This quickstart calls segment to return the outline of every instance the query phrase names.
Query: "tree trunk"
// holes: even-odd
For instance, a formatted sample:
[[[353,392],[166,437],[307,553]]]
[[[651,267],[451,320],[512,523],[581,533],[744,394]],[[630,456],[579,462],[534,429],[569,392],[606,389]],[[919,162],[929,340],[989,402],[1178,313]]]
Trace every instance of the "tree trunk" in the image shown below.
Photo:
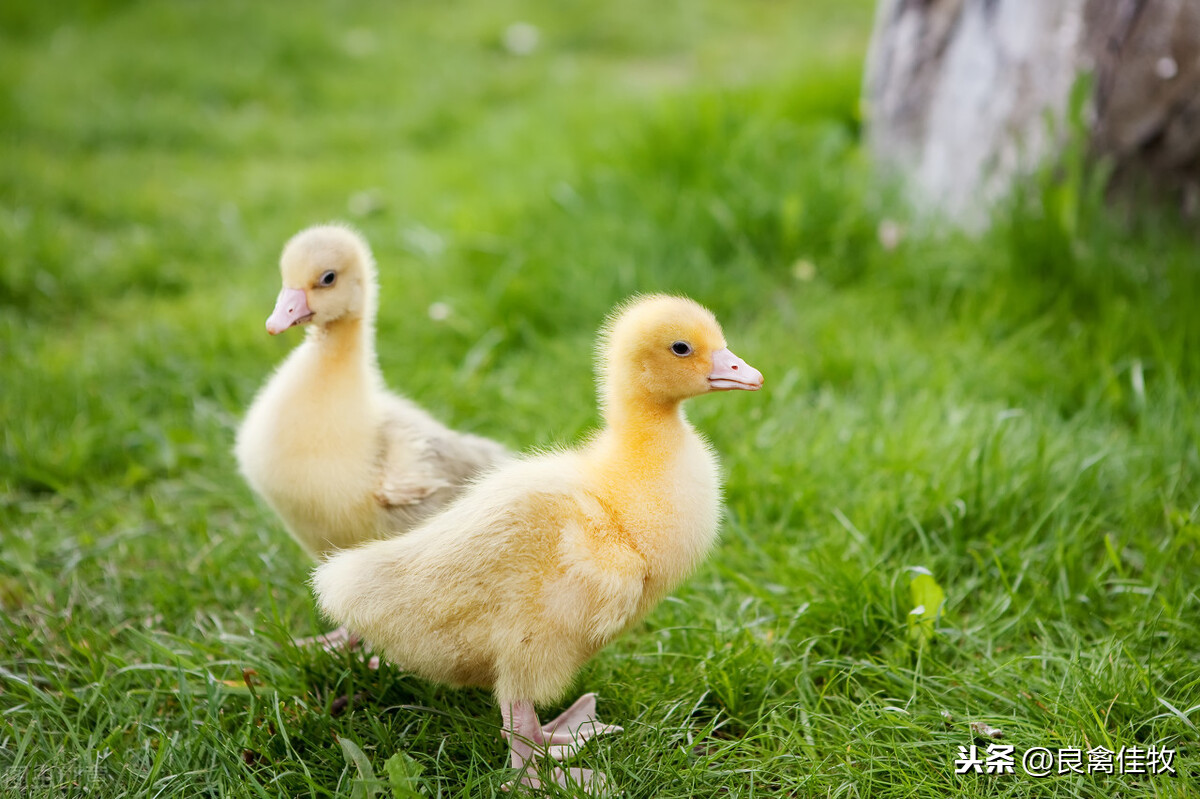
[[[1200,180],[1200,0],[880,0],[867,68],[865,87],[869,145],[878,162],[899,171],[907,180],[914,202],[972,227],[984,224],[988,208],[1008,191],[1014,179],[1051,157],[1063,144],[1072,87],[1085,72],[1092,75],[1090,95],[1081,112],[1091,154],[1110,158],[1122,178],[1146,176],[1155,188],[1183,192],[1194,213]]]

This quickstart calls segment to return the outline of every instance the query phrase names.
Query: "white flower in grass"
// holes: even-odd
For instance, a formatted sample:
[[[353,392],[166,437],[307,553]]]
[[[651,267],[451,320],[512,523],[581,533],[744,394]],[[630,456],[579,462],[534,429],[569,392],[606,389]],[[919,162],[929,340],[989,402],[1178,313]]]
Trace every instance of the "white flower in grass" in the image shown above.
[[[877,231],[878,240],[883,248],[887,251],[895,250],[902,240],[904,236],[904,228],[892,219],[884,219],[879,224]]]
[[[363,217],[377,213],[383,210],[385,205],[382,193],[376,188],[357,192],[350,196],[347,203],[348,211],[356,217]]]
[[[515,22],[507,27],[502,34],[502,42],[505,49],[512,55],[525,56],[532,54],[538,47],[540,40],[540,31],[536,26],[525,22]]]
[[[817,269],[814,263],[807,259],[799,259],[792,265],[792,273],[795,279],[802,282],[810,282],[815,279],[817,273]]]
[[[375,33],[368,29],[356,28],[346,32],[342,40],[343,49],[350,56],[356,58],[364,58],[374,54],[378,48],[378,41]]]

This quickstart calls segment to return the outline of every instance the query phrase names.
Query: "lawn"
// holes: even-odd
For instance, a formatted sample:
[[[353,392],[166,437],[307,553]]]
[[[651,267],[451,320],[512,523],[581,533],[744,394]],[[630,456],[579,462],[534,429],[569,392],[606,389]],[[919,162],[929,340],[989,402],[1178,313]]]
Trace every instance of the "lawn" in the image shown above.
[[[591,362],[594,333],[611,305],[639,290],[684,292],[715,310],[732,349],[766,374],[765,391],[694,399],[688,414],[723,457],[727,511],[717,552],[686,585],[581,671],[577,688],[599,692],[601,714],[626,732],[591,743],[580,758],[633,797],[1200,796],[1200,237],[1170,210],[1139,202],[1105,208],[1096,176],[1072,162],[1049,168],[999,211],[992,231],[972,238],[911,214],[871,172],[862,144],[858,88],[873,8],[867,0],[552,3],[512,0],[449,3],[17,2],[0,7],[0,531],[0,796],[501,797],[506,750],[492,698],[292,644],[324,628],[306,584],[310,563],[239,477],[230,450],[240,414],[299,335],[266,336],[282,242],[307,224],[344,218],[369,237],[382,270],[378,352],[389,383],[454,425],[524,449],[577,440],[596,424]],[[1032,748],[1174,751],[1173,773],[1026,775],[1020,758]],[[955,774],[961,747],[1014,746],[1015,774]],[[1000,742],[971,731],[975,722],[1003,730]]]

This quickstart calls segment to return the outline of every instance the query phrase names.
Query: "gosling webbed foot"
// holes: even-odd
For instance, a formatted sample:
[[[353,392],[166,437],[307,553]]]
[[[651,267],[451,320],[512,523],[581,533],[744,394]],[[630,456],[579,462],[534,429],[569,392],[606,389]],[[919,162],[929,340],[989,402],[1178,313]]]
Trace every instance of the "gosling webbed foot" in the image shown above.
[[[346,626],[342,626],[325,634],[297,639],[295,642],[298,647],[304,647],[319,646],[329,652],[335,652],[343,649],[353,651],[361,645],[362,641],[361,637],[351,631]]]
[[[558,761],[574,756],[593,736],[620,732],[622,727],[601,723],[596,716],[596,694],[590,693],[582,696],[561,714],[546,724],[541,724],[531,701],[520,701],[501,706],[503,722],[502,733],[510,745],[510,765],[521,771],[521,776],[503,786],[506,791],[519,786],[541,789],[543,782],[537,768],[538,760],[545,756]],[[565,769],[555,766],[548,772],[554,782],[563,787],[579,787],[588,795],[605,795],[608,791],[607,777],[601,772],[577,768]]]

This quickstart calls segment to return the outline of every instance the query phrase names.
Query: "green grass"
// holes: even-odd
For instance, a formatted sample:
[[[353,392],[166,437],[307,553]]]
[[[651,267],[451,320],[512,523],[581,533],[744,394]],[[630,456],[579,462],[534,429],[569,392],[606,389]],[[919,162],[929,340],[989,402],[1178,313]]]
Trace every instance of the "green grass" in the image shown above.
[[[0,9],[0,529],[0,796],[388,796],[385,762],[398,751],[414,759],[427,796],[495,796],[507,775],[497,713],[486,692],[452,690],[289,644],[321,628],[305,583],[309,563],[238,477],[229,449],[240,413],[296,336],[272,341],[261,330],[277,289],[277,253],[288,235],[313,222],[346,217],[370,237],[383,270],[379,350],[388,381],[454,424],[524,448],[575,440],[595,423],[590,357],[594,331],[610,306],[633,291],[683,291],[716,310],[731,346],[768,376],[764,393],[698,399],[689,412],[723,456],[728,512],[718,553],[643,624],[595,658],[577,682],[626,733],[590,744],[581,761],[606,772],[631,797],[1194,796],[1200,793],[1200,315],[1195,230],[1152,207],[1106,211],[1079,169],[1049,170],[1000,213],[995,230],[974,239],[910,220],[888,190],[872,182],[862,147],[857,97],[870,3],[502,3],[19,3]],[[975,720],[1001,727],[1014,747],[1175,748],[1177,776],[954,775],[953,763]],[[930,636],[910,633],[912,566],[928,568],[947,598]],[[527,58],[505,52],[501,33],[518,19],[536,23],[543,38]],[[339,740],[360,747],[379,783],[367,784]],[[909,231],[893,250],[880,245],[885,220]],[[425,313],[437,301],[453,309],[442,323]]]

